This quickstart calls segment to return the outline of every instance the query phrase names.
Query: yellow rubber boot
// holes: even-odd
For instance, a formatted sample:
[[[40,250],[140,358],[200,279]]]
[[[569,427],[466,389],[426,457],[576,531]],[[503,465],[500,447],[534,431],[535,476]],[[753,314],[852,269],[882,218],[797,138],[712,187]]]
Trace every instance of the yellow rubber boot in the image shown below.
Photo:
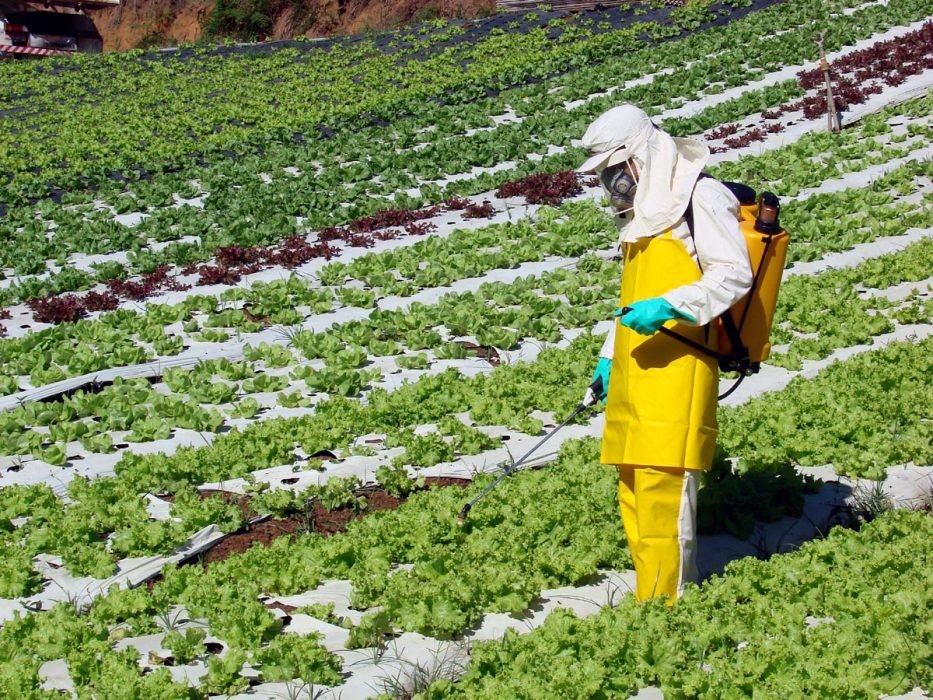
[[[695,555],[696,549],[695,525],[696,499],[699,473],[691,470],[627,465],[621,465],[619,487],[620,509],[637,576],[636,599],[644,600],[665,595],[673,602],[679,596],[684,584],[696,579]]]

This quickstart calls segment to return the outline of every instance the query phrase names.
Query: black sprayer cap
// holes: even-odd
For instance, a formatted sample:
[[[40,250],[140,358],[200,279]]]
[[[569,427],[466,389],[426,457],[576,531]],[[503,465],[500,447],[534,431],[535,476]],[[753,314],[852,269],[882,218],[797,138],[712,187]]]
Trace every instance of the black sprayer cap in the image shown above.
[[[753,188],[743,183],[724,181],[723,183],[733,194],[738,200],[741,205],[746,206],[756,203],[756,192]]]
[[[775,234],[781,231],[779,220],[780,203],[778,197],[770,192],[763,192],[758,199],[758,212],[755,222],[754,227],[756,231],[767,234]]]

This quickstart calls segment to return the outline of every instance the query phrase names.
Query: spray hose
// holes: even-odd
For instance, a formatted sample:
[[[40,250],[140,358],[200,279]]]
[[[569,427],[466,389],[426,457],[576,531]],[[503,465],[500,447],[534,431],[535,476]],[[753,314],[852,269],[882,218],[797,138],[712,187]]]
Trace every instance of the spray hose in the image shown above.
[[[741,328],[741,323],[737,331],[733,325],[730,334],[734,347],[740,348],[740,354],[745,356],[745,359],[729,357],[663,326],[657,329],[662,333],[681,342],[695,350],[716,360],[723,371],[735,371],[739,373],[738,379],[725,393],[718,395],[718,400],[723,400],[733,393],[747,376],[757,371],[757,367],[747,361],[747,353],[738,334]],[[631,311],[631,307],[626,306],[621,309],[623,315]],[[742,321],[744,324],[744,315]]]

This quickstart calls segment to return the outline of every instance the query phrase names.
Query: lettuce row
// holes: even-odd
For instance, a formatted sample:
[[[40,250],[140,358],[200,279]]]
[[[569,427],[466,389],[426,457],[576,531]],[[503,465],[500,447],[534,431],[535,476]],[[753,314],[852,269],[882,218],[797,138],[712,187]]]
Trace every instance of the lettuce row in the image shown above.
[[[348,276],[382,286],[383,292],[410,293],[420,287],[444,284],[470,274],[479,273],[513,258],[537,259],[546,254],[573,255],[605,245],[611,236],[603,215],[585,202],[569,202],[556,211],[569,215],[567,221],[555,220],[555,211],[545,208],[539,215],[542,221],[530,229],[528,223],[495,225],[469,233],[455,234],[451,243],[425,242],[415,253],[402,250],[364,256],[349,265],[334,263],[324,268],[327,282],[340,283]],[[28,334],[19,339],[0,339],[2,380],[1,393],[13,393],[21,388],[14,375],[28,374],[33,385],[41,385],[105,367],[134,364],[152,359],[152,353],[135,339],[154,344],[168,340],[178,342],[180,337],[165,327],[183,321],[186,331],[225,326],[247,332],[255,331],[256,324],[229,309],[219,310],[216,298],[196,294],[174,306],[152,304],[144,315],[126,309],[103,314],[98,320],[84,320]],[[926,226],[930,209],[928,201],[918,206],[896,201],[897,197],[913,190],[918,179],[931,176],[929,162],[909,162],[894,169],[865,190],[855,189],[813,196],[801,202],[788,202],[783,209],[783,221],[794,236],[788,262],[817,259],[827,252],[836,251],[882,236],[898,235],[913,226]],[[255,312],[283,313],[300,304],[316,314],[334,307],[333,292],[294,277],[285,282],[256,283],[251,291],[227,290],[221,296],[221,303],[245,301],[258,307]],[[832,146],[817,136],[813,147],[805,143],[760,156],[762,163],[801,157],[805,159]],[[494,246],[523,230],[527,243],[510,247],[514,255],[477,251],[477,245]],[[366,344],[367,333],[358,339],[345,338],[352,344]],[[716,173],[723,178],[742,174],[734,170]],[[414,265],[424,259],[434,262],[423,270]],[[173,354],[183,349],[177,343],[168,350]],[[913,103],[906,109],[921,110],[922,104]],[[197,312],[207,315],[201,321],[194,316]],[[746,169],[757,160],[742,164]]]
[[[719,409],[720,423],[719,442],[725,453],[742,459],[750,465],[787,462],[809,466],[832,465],[837,474],[882,479],[888,466],[909,463],[924,465],[933,464],[933,425],[929,420],[929,408],[933,403],[933,386],[926,378],[930,374],[933,339],[926,338],[915,342],[896,342],[881,350],[867,351],[845,360],[835,362],[812,379],[794,378],[783,391],[764,394],[739,407]]]
[[[590,29],[564,29],[562,20],[554,19],[553,29],[563,33],[563,41],[550,41],[549,27],[539,27],[525,34],[494,35],[399,67],[397,57],[373,51],[349,70],[341,60],[341,46],[317,55],[313,61],[299,60],[294,48],[248,59],[193,61],[195,70],[183,80],[177,69],[189,62],[81,61],[76,67],[86,70],[85,84],[100,81],[103,67],[126,76],[136,87],[129,105],[120,90],[109,86],[110,99],[101,99],[93,113],[102,117],[116,109],[123,109],[123,121],[97,119],[98,129],[74,129],[76,113],[92,111],[88,106],[75,110],[79,96],[66,88],[58,102],[50,101],[40,118],[28,115],[29,121],[47,147],[36,150],[23,143],[25,161],[11,158],[2,164],[17,175],[15,187],[6,184],[3,189],[21,196],[29,196],[52,178],[55,185],[69,189],[82,182],[105,179],[111,170],[133,172],[141,157],[165,165],[186,156],[199,147],[211,155],[224,151],[249,152],[272,135],[282,141],[297,132],[310,133],[316,125],[330,123],[351,129],[406,110],[406,106],[438,96],[451,103],[468,102],[488,86],[505,87],[533,76],[544,77],[648,42],[639,38],[643,31],[659,39],[681,33],[675,17],[674,24],[639,23],[616,32],[594,35]],[[38,71],[10,70],[10,91],[14,94],[31,76],[41,78],[30,86],[38,101],[60,81],[42,80]],[[94,144],[94,159],[77,164],[72,155]],[[156,125],[145,113],[157,105],[165,117]],[[28,161],[41,169],[36,176],[21,164]],[[270,104],[269,87],[281,83]],[[72,139],[51,138],[64,129]],[[288,63],[300,63],[303,70],[297,71]],[[255,70],[260,65],[270,72]]]
[[[930,665],[931,641],[927,616],[933,588],[928,542],[933,535],[933,519],[925,513],[893,511],[857,531],[834,528],[825,539],[809,542],[793,553],[774,556],[766,562],[748,558],[731,563],[724,574],[688,591],[671,610],[660,601],[639,604],[627,595],[618,606],[582,621],[566,610],[551,614],[542,627],[523,636],[509,631],[502,640],[474,645],[468,670],[459,682],[440,681],[424,694],[424,698],[565,698],[628,697],[648,686],[659,686],[665,698],[824,697],[874,698],[882,694],[898,694],[933,683]]]
[[[933,265],[933,238],[925,238],[900,251],[868,260],[854,267],[828,271],[811,276],[799,275],[784,281],[780,292],[771,337],[772,344],[782,346],[772,352],[766,364],[797,370],[802,368],[802,361],[823,359],[837,349],[868,343],[875,336],[892,331],[902,302],[893,302],[873,292],[908,282],[918,282],[929,278]],[[923,227],[933,228],[933,216],[929,216]]]
[[[388,615],[382,623],[443,635],[457,634],[488,610],[519,610],[544,586],[579,580],[601,565],[625,566],[624,549],[614,503],[615,472],[595,464],[598,442],[589,440],[566,444],[560,463],[539,472],[526,472],[506,482],[474,509],[467,528],[457,528],[454,517],[465,500],[492,477],[483,475],[465,492],[449,489],[418,494],[397,511],[379,513],[351,526],[347,533],[326,539],[311,535],[251,550],[208,568],[188,567],[166,572],[165,581],[156,585],[151,594],[144,590],[114,592],[94,604],[88,616],[68,621],[67,606],[28,618],[30,625],[8,623],[0,633],[0,649],[15,642],[15,648],[50,659],[61,656],[60,646],[44,650],[33,635],[48,634],[50,617],[69,639],[101,630],[120,622],[129,622],[139,634],[150,628],[154,615],[181,601],[194,615],[208,618],[212,631],[244,655],[277,633],[274,618],[255,599],[259,592],[288,594],[315,587],[324,577],[347,577],[353,581],[357,606],[384,605]],[[825,431],[837,404],[844,408],[845,437],[831,434],[822,444],[865,451],[861,438],[876,442],[888,426],[882,423],[873,433],[865,427],[879,423],[873,411],[891,387],[917,387],[932,344],[928,341],[901,343],[838,363],[814,380],[798,380],[785,391],[763,397],[745,408],[724,410],[721,420],[724,447],[738,444],[759,457],[789,458],[788,451]],[[878,410],[905,437],[892,445],[903,454],[889,454],[889,460],[905,461],[909,449],[929,450],[930,440],[911,437],[909,426],[922,433],[925,427],[909,404],[928,406],[932,397],[907,399],[899,394],[888,397]],[[836,614],[817,604],[822,596],[807,609],[790,616],[801,626],[806,615]],[[784,453],[762,451],[763,438],[783,434]],[[745,562],[734,565],[726,579],[745,591],[741,567],[758,565]],[[417,404],[420,411],[426,401],[443,404],[450,396],[428,391]],[[411,573],[390,573],[392,562],[415,563]],[[791,584],[813,579],[823,592],[826,578],[794,576]],[[746,641],[742,633],[721,649]],[[930,454],[917,453],[914,460],[929,462]],[[813,573],[811,559],[799,569]],[[724,593],[735,607],[734,589]],[[789,582],[779,578],[774,584],[785,588]],[[923,548],[907,547],[912,557]],[[872,595],[849,599],[876,601]],[[540,388],[540,377],[528,378]],[[19,674],[34,667],[25,663]],[[35,502],[22,511],[35,510]]]
[[[226,290],[219,297],[192,295],[176,305],[152,304],[141,314],[125,308],[104,314],[97,320],[86,319],[29,334],[18,339],[0,339],[0,348],[3,352],[0,370],[6,376],[28,374],[34,387],[106,367],[109,356],[114,367],[145,362],[154,356],[140,341],[153,345],[163,339],[180,339],[173,332],[179,323],[192,340],[210,340],[202,335],[211,329],[230,328],[246,333],[260,331],[260,324],[249,320],[241,309],[225,308],[236,301],[248,305],[254,318],[269,315],[268,322],[299,322],[309,313],[319,314],[335,309],[335,296],[350,302],[343,287],[347,274],[376,284],[380,294],[412,294],[417,289],[446,285],[463,278],[480,275],[493,269],[506,269],[520,262],[539,261],[552,256],[577,257],[591,251],[609,248],[616,235],[609,216],[589,201],[565,202],[559,209],[543,208],[533,222],[494,224],[474,231],[459,230],[446,239],[428,239],[409,248],[362,256],[351,264],[333,263],[321,270],[321,277],[331,283],[327,288],[292,275],[287,281],[257,282],[248,290],[237,288]],[[370,332],[357,339],[345,337],[352,344],[367,344],[373,337]],[[17,390],[15,379],[0,389]],[[344,324],[346,335],[354,324]],[[295,307],[300,307],[303,312],[295,317]]]

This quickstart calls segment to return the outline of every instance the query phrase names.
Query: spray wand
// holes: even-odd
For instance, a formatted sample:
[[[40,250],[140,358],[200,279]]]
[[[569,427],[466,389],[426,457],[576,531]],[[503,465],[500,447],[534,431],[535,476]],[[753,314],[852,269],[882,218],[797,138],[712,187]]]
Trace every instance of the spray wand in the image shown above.
[[[543,444],[585,410],[596,403],[599,397],[603,392],[602,380],[600,376],[589,386],[584,399],[566,419],[548,433],[539,441],[524,455],[519,460],[515,461],[493,482],[471,501],[464,505],[459,514],[457,521],[459,526],[463,526],[468,514],[474,505],[520,466],[526,462]]]

